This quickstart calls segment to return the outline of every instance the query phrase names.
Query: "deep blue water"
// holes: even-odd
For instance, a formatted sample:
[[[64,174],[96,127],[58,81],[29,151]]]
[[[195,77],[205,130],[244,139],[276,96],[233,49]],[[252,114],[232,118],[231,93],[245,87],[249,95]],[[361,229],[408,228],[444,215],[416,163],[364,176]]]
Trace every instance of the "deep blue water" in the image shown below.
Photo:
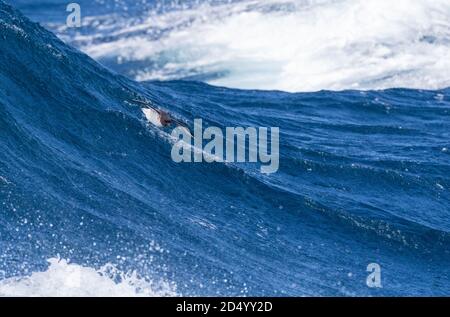
[[[25,276],[48,269],[47,259],[59,256],[79,265],[96,268],[110,262],[124,272],[135,271],[144,279],[154,281],[165,280],[176,286],[176,293],[184,295],[364,295],[449,295],[450,288],[450,90],[391,89],[387,90],[298,93],[220,88],[193,81],[137,82],[112,72],[82,53],[65,44],[44,28],[30,21],[13,8],[0,2],[0,279]],[[170,155],[172,144],[155,128],[148,125],[139,108],[125,102],[140,94],[188,122],[201,117],[208,126],[280,126],[280,171],[270,175],[260,174],[253,164],[175,164]],[[370,262],[381,265],[383,288],[373,289],[366,286],[366,267]]]

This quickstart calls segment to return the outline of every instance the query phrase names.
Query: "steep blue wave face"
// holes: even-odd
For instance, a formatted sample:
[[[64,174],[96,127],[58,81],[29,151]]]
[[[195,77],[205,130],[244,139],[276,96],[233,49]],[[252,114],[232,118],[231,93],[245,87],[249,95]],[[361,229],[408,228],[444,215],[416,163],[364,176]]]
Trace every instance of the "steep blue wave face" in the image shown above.
[[[44,28],[26,18],[14,8],[0,1],[0,295],[221,295],[320,296],[449,295],[450,288],[450,90],[393,89],[389,90],[298,93],[220,88],[192,81],[136,82],[111,72],[87,56],[65,44]],[[278,173],[263,175],[255,164],[195,163],[175,163],[171,157],[172,141],[167,130],[150,126],[138,106],[129,101],[139,96],[144,97],[192,125],[193,118],[202,118],[205,126],[230,127],[280,127],[280,165]]]

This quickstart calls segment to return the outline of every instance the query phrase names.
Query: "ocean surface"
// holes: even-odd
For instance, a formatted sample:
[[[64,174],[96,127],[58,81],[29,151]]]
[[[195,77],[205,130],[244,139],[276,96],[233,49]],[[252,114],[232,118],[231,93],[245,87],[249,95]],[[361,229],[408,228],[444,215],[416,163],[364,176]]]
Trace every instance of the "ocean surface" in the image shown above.
[[[80,1],[84,26],[74,29],[66,28],[66,1],[0,0],[0,296],[22,295],[125,296],[369,296],[450,295],[450,88],[450,16],[449,1],[275,1]],[[202,118],[205,126],[280,127],[280,170],[272,175],[260,174],[257,164],[217,163],[176,164],[172,160],[170,131],[157,129],[147,122],[140,108],[129,101],[142,96],[192,126],[193,119]],[[380,265],[382,288],[371,288],[366,284],[369,263]]]

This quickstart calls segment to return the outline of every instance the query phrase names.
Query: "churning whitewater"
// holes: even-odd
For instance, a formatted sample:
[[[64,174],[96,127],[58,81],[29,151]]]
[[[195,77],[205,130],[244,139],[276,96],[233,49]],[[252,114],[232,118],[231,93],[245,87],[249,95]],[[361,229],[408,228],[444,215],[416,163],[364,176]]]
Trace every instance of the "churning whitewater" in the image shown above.
[[[206,81],[211,84],[235,88],[278,90],[295,92],[322,90],[407,88],[436,89],[450,87],[450,2],[446,0],[401,0],[393,2],[388,0],[265,0],[221,1],[205,1],[166,1],[158,5],[149,0],[142,10],[141,3],[119,2],[109,8],[97,1],[97,5],[84,5],[87,14],[81,31],[68,29],[65,24],[48,22],[49,27],[64,39],[113,69],[138,80],[196,79]]]

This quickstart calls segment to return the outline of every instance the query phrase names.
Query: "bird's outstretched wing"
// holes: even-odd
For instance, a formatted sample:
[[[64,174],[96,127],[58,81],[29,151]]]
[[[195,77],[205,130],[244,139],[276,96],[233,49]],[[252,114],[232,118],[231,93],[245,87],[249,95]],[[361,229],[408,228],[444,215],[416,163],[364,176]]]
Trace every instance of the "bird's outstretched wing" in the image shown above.
[[[179,126],[184,128],[188,131],[191,136],[193,136],[193,135],[188,125],[185,123],[177,119],[172,119],[172,122]]]
[[[134,99],[133,98],[132,102],[140,104],[145,107],[148,108],[149,108],[157,112],[157,113],[161,113],[159,112],[161,111],[154,106],[152,105],[147,101],[145,101]]]

